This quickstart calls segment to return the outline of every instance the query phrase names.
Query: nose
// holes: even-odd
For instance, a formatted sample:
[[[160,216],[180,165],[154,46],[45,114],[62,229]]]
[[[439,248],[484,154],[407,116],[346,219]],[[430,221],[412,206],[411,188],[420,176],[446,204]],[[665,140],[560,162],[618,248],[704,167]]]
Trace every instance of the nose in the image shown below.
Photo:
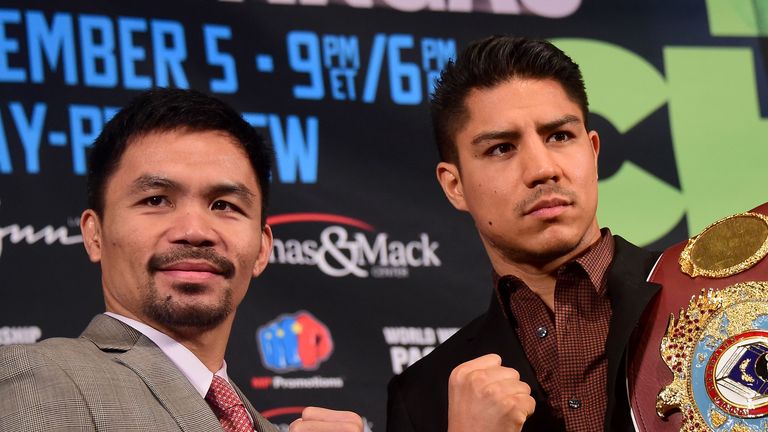
[[[182,244],[200,247],[212,246],[216,244],[218,236],[214,228],[211,211],[206,208],[197,208],[190,206],[179,209],[169,233],[169,240],[175,244]]]
[[[528,143],[522,147],[519,155],[522,165],[522,169],[523,181],[527,187],[533,188],[539,185],[550,183],[556,183],[560,181],[562,175],[562,171],[556,158],[551,149],[547,147],[546,143],[536,140]]]

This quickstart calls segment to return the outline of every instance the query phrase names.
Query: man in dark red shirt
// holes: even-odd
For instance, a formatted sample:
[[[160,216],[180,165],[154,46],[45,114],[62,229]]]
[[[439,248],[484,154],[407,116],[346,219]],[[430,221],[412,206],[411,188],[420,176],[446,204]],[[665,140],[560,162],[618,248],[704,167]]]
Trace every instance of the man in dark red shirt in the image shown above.
[[[436,175],[449,201],[459,210],[470,212],[493,267],[495,288],[489,310],[389,384],[388,431],[567,431],[633,430],[625,382],[625,353],[630,335],[658,286],[645,282],[656,257],[603,229],[597,223],[599,135],[587,127],[588,104],[580,69],[562,51],[545,41],[496,36],[473,43],[443,71],[432,101],[433,124],[441,158]]]

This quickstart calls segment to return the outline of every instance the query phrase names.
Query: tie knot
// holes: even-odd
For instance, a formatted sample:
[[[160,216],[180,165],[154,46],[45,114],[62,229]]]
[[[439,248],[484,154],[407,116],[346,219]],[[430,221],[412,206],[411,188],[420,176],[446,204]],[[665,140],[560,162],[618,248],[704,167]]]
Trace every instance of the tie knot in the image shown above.
[[[212,383],[205,398],[221,425],[224,432],[254,432],[254,427],[243,403],[232,387],[224,378],[214,375]]]
[[[220,376],[214,375],[212,383],[205,398],[212,407],[220,411],[225,411],[234,406],[243,404],[240,399],[226,380]]]

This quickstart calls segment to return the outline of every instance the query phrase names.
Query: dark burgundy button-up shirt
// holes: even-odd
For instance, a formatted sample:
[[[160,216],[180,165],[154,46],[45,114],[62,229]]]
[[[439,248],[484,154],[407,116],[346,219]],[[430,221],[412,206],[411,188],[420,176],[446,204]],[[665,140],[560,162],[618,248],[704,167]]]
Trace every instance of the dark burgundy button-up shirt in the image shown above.
[[[559,268],[557,272],[553,311],[519,278],[509,275],[501,277],[495,276],[498,296],[515,327],[524,351],[536,374],[537,378],[547,395],[549,404],[555,414],[564,420],[567,431],[602,431],[607,401],[607,360],[605,349],[611,314],[611,307],[606,291],[606,274],[614,253],[614,241],[609,230],[604,229],[600,240],[581,256]]]

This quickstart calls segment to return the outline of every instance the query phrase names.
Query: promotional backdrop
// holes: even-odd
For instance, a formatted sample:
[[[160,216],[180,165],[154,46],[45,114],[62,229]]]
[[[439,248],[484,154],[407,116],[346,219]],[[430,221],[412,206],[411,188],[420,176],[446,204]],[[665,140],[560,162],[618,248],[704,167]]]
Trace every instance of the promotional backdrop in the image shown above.
[[[581,65],[590,96],[590,126],[601,133],[599,222],[639,245],[660,249],[692,235],[719,218],[766,202],[768,115],[768,3],[761,0],[705,0],[622,2],[595,0],[314,0],[70,2],[5,0],[0,8],[0,344],[31,343],[46,337],[78,335],[93,315],[103,310],[98,267],[88,262],[77,223],[85,204],[86,152],[104,123],[118,108],[143,89],[158,85],[193,88],[213,94],[232,104],[272,142],[277,154],[270,220],[276,238],[270,265],[241,305],[227,355],[230,374],[259,409],[276,423],[286,425],[309,403],[360,412],[371,430],[384,430],[387,381],[485,309],[491,295],[491,270],[469,217],[452,209],[435,181],[434,168],[437,161],[428,114],[428,97],[439,70],[469,41],[499,32],[551,39]]]

